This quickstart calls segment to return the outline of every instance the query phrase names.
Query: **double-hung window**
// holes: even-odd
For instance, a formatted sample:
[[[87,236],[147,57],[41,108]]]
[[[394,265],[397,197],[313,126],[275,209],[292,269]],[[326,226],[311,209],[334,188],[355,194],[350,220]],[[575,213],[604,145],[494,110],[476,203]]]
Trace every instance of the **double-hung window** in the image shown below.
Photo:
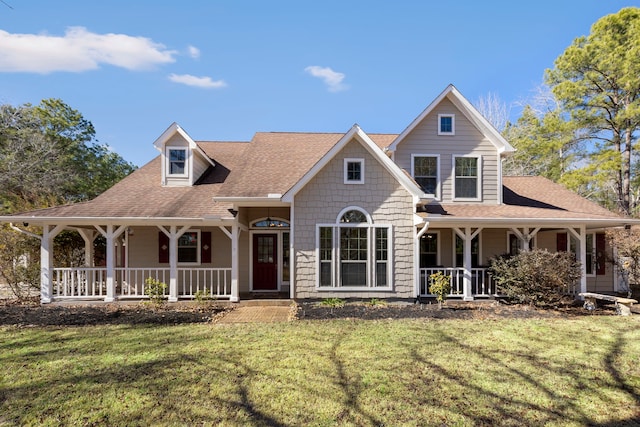
[[[439,156],[435,155],[424,155],[412,154],[412,175],[417,183],[418,183],[426,194],[434,195],[434,197],[438,198],[439,174]]]
[[[184,148],[177,148],[167,147],[167,171],[169,176],[187,176],[187,150]]]
[[[366,213],[358,208],[349,208],[342,212],[335,224],[325,224],[317,226],[318,246],[318,288],[383,288],[388,289],[390,285],[391,261],[391,226],[374,224]]]
[[[480,200],[480,196],[481,180],[480,176],[481,166],[481,157],[462,157],[454,156],[454,173],[455,177],[454,188],[454,198],[457,199]]]
[[[199,256],[200,252],[200,231],[188,231],[178,238],[177,246],[178,252],[178,262],[188,264],[199,264],[200,260]]]

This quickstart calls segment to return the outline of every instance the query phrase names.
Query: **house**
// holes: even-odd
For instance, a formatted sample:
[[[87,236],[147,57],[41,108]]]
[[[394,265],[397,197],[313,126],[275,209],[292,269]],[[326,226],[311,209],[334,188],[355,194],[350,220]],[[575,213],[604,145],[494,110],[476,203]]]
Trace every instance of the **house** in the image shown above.
[[[92,201],[0,217],[0,221],[41,226],[41,302],[69,299],[101,299],[107,301],[144,297],[144,282],[149,276],[167,283],[170,302],[203,294],[232,301],[267,293],[299,299],[329,298],[379,298],[409,300],[428,295],[427,276],[440,270],[451,277],[452,295],[467,300],[496,296],[499,292],[486,270],[491,256],[536,248],[574,252],[582,264],[583,276],[575,291],[615,292],[622,286],[614,267],[606,262],[607,246],[603,233],[607,228],[625,226],[635,222],[612,213],[542,177],[503,177],[502,162],[514,149],[453,86],[449,86],[398,135],[368,134],[355,124],[347,133],[256,133],[250,142],[194,141],[181,127],[174,123],[153,143],[160,155]],[[86,243],[85,266],[53,266],[54,237],[64,228],[78,231]],[[93,243],[98,235],[106,239],[106,266],[93,265]]]

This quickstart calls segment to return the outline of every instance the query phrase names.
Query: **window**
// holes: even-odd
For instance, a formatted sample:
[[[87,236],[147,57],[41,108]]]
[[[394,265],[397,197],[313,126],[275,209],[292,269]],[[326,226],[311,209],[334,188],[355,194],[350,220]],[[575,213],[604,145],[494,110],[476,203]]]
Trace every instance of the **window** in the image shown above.
[[[344,184],[364,184],[364,159],[352,159],[348,158],[344,160]]]
[[[391,248],[389,243],[391,239],[391,226],[373,225],[369,216],[358,208],[351,208],[344,211],[339,217],[336,224],[318,226],[318,287],[323,288],[383,288],[388,289],[390,285]]]
[[[606,241],[604,233],[587,233],[585,236],[585,248],[586,262],[585,269],[587,275],[592,276],[606,274],[605,257],[605,249]],[[578,239],[571,234],[568,237],[567,233],[557,233],[557,251],[568,251],[578,258],[578,253],[579,243]]]
[[[464,267],[464,240],[459,236],[455,233],[455,259],[457,267]],[[472,268],[476,268],[479,267],[480,253],[480,236],[479,234],[473,238],[471,244],[471,254]]]
[[[438,233],[426,233],[421,236],[420,241],[420,268],[437,267],[439,263],[438,260]]]
[[[412,155],[412,174],[415,180],[421,187],[426,194],[431,194],[438,198],[439,170],[439,156]]]
[[[200,262],[199,257],[200,250],[199,249],[199,231],[188,231],[179,237],[177,244],[178,248],[178,262],[183,263],[196,264]]]
[[[168,168],[168,175],[179,176],[187,176],[187,150],[182,148],[167,148]]]
[[[455,135],[455,114],[438,114],[438,135]]]
[[[455,177],[454,198],[459,199],[480,199],[480,180],[479,176],[480,166],[480,157],[454,157],[454,169]]]

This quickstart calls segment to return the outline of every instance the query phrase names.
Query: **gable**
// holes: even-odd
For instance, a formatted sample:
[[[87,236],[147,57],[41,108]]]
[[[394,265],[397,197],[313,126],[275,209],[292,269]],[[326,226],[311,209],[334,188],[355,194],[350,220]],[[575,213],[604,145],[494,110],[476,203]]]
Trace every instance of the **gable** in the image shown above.
[[[372,157],[376,161],[390,173],[414,198],[416,204],[426,196],[410,177],[407,176],[369,137],[366,133],[355,124],[309,171],[288,191],[283,195],[282,200],[286,202],[292,202],[296,194],[317,174],[348,144],[355,142],[360,144]]]

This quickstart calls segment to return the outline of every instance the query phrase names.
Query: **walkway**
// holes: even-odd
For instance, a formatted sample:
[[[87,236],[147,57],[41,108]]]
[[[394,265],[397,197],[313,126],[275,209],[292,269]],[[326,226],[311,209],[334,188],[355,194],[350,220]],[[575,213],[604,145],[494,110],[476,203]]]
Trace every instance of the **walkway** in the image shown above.
[[[216,321],[216,323],[259,323],[286,322],[295,319],[296,309],[294,303],[289,300],[275,300],[271,301],[265,300],[255,300],[253,301],[240,302],[240,306],[229,312]]]

